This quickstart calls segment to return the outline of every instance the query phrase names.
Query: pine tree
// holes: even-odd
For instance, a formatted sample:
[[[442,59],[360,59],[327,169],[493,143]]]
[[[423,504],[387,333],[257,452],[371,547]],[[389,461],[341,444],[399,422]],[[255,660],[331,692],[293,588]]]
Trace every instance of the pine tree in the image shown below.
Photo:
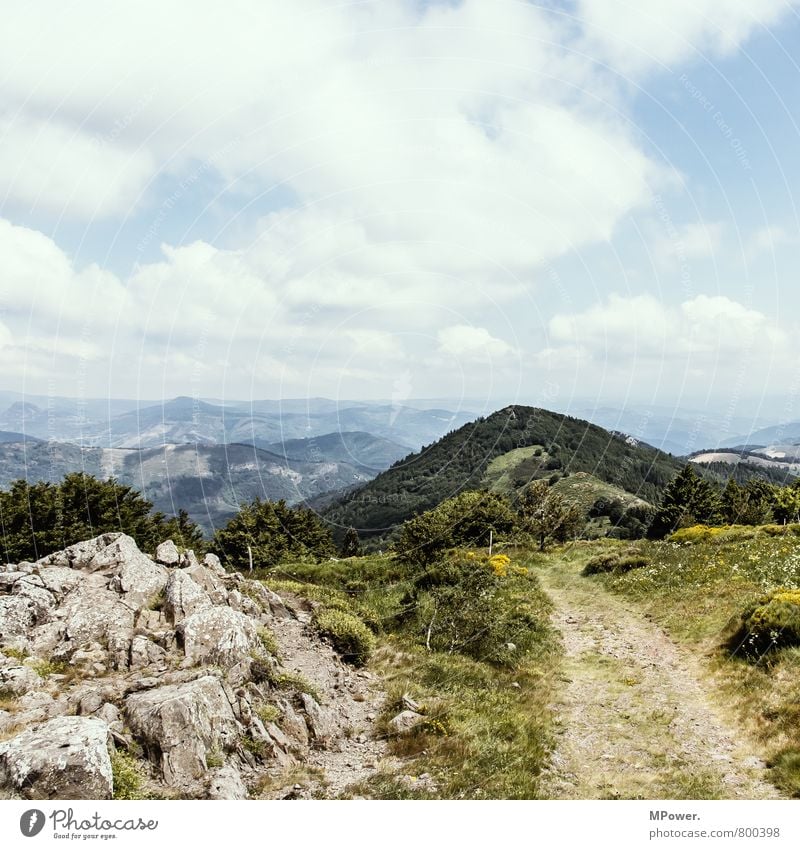
[[[722,521],[722,504],[718,491],[711,483],[699,477],[691,465],[687,465],[671,482],[665,491],[662,503],[653,520],[648,533],[651,538],[663,538],[680,528],[700,524],[716,525]]]
[[[361,555],[361,547],[358,533],[355,528],[350,527],[345,534],[340,553],[342,558],[356,557]]]

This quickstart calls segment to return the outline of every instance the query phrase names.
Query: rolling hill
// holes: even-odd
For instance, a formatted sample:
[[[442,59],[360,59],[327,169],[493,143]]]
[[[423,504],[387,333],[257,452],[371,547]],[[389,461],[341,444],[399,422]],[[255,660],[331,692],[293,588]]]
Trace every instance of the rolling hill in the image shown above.
[[[407,446],[368,433],[356,431],[352,432],[332,433],[304,439],[290,439],[275,443],[254,442],[257,446],[285,458],[306,461],[332,460],[351,464],[382,472],[411,452]]]
[[[341,527],[353,526],[366,535],[383,535],[414,514],[432,508],[445,499],[465,489],[488,488],[512,494],[534,478],[560,479],[567,473],[582,472],[648,503],[657,502],[664,487],[683,466],[682,461],[621,434],[615,434],[582,420],[531,407],[509,406],[486,418],[481,418],[452,432],[433,444],[399,462],[370,482],[323,509],[324,517]]]
[[[260,446],[336,433],[365,432],[400,446],[408,452],[440,437],[449,430],[470,420],[475,414],[436,408],[418,408],[387,403],[339,402],[323,399],[213,403],[189,397],[179,397],[168,401],[131,406],[131,402],[103,407],[99,401],[81,406],[77,400],[61,399],[44,407],[29,401],[14,401],[0,416],[0,430],[7,430],[46,440],[100,447],[150,448],[170,444],[211,444],[252,443]]]
[[[257,497],[270,500],[284,499],[290,503],[298,503],[322,493],[364,483],[376,473],[360,466],[328,459],[314,461],[286,458],[249,445],[171,445],[148,449],[86,448],[66,443],[29,442],[0,443],[0,487],[5,488],[15,479],[24,478],[31,482],[38,481],[59,482],[68,473],[82,471],[102,479],[112,477],[140,491],[162,512],[173,516],[182,507],[208,534],[236,513],[240,505]]]

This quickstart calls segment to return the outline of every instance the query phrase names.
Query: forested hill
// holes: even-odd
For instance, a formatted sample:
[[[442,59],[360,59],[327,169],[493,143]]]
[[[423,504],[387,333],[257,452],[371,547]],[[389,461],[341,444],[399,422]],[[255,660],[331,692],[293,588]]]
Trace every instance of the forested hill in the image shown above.
[[[560,477],[566,473],[587,472],[650,502],[657,502],[664,487],[683,466],[684,462],[648,446],[579,419],[533,407],[511,406],[459,428],[431,445],[397,463],[373,480],[325,509],[326,519],[343,527],[353,526],[361,531],[376,533],[386,532],[416,513],[431,508],[461,490],[492,486],[491,474],[486,476],[491,463],[493,472],[503,462],[499,459],[513,451],[511,486],[518,489],[532,479]],[[519,452],[520,448],[531,448],[530,452]]]

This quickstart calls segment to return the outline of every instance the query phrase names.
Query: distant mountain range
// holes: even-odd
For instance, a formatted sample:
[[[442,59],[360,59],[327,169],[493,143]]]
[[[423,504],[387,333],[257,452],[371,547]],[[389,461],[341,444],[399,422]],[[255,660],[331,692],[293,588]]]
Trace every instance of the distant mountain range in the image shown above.
[[[315,460],[281,456],[250,445],[171,445],[148,449],[132,449],[81,447],[67,443],[29,442],[0,442],[0,488],[5,488],[14,480],[59,482],[66,474],[82,471],[102,479],[112,477],[140,491],[163,513],[174,516],[181,507],[209,534],[238,511],[240,505],[258,497],[270,500],[284,499],[294,504],[331,490],[339,490],[368,482],[379,470],[318,455]]]
[[[249,403],[214,404],[188,397],[180,397],[163,403],[135,405],[119,402],[103,407],[102,402],[80,403],[74,399],[45,400],[44,407],[29,400],[12,402],[0,415],[0,429],[50,441],[75,443],[86,446],[139,448],[158,447],[167,444],[205,444],[253,443],[260,446],[316,437],[333,433],[364,432],[383,439],[407,452],[429,443],[474,418],[474,413],[436,408],[418,409],[410,406],[353,402],[340,403],[326,399],[308,399],[301,401],[260,401]]]

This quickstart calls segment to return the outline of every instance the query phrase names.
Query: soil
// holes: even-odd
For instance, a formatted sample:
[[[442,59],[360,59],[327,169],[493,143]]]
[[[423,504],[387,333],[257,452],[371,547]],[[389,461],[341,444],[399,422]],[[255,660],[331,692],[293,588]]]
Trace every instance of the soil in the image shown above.
[[[544,784],[547,799],[690,799],[695,798],[762,799],[782,798],[765,776],[766,768],[742,733],[715,702],[713,684],[701,661],[674,642],[658,625],[578,571],[578,567],[562,563],[544,568],[538,575],[554,606],[552,622],[562,635],[565,652],[562,687],[553,710],[558,720],[558,742]]]

